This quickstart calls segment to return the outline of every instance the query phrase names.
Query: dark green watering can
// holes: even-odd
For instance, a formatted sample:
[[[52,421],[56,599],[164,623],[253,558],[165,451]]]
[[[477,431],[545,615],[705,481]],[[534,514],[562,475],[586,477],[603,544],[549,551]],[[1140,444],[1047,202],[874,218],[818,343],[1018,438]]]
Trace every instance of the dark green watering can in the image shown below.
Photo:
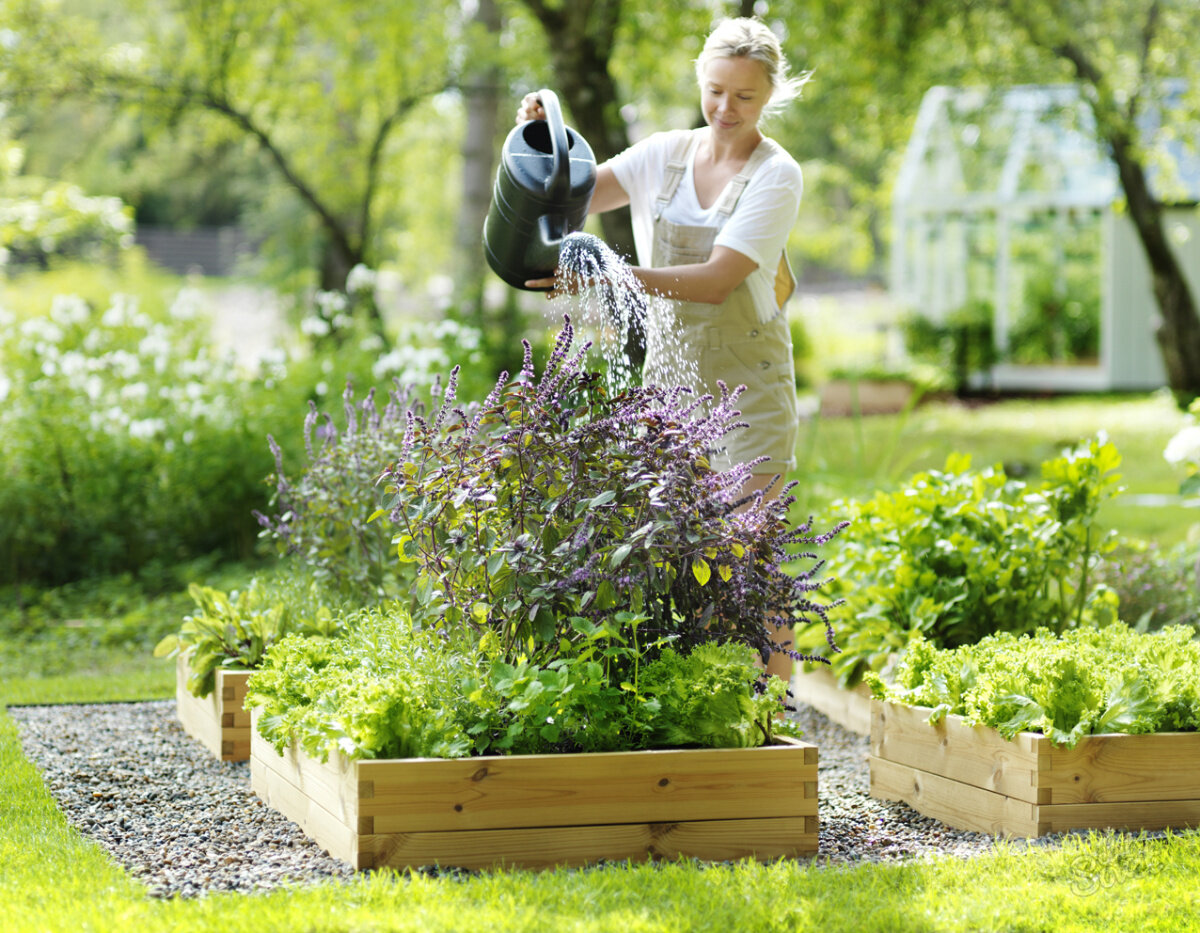
[[[538,92],[547,120],[532,120],[516,126],[505,140],[493,192],[493,199],[484,225],[483,242],[488,264],[497,275],[512,287],[525,288],[525,280],[550,277],[555,271],[563,238],[583,228],[595,183],[596,165],[592,151],[585,139],[564,124],[557,96],[547,89]]]

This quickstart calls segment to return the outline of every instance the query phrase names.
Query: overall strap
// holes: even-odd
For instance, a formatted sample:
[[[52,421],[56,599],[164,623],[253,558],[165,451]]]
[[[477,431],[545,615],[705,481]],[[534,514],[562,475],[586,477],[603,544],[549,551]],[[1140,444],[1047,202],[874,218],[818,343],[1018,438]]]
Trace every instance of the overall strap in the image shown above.
[[[680,132],[665,169],[662,189],[656,198],[654,208],[654,221],[658,221],[673,197],[685,173],[689,156],[699,141],[699,130]]]
[[[726,220],[734,209],[738,200],[757,168],[780,148],[774,141],[764,137],[743,168],[730,182],[717,208],[717,214]],[[781,309],[795,290],[795,278],[785,249],[781,255],[776,271],[774,290],[777,307]]]
[[[723,220],[728,218],[733,211],[741,195],[757,168],[776,152],[777,144],[772,140],[764,137],[736,176],[728,183],[716,210],[717,215]]]

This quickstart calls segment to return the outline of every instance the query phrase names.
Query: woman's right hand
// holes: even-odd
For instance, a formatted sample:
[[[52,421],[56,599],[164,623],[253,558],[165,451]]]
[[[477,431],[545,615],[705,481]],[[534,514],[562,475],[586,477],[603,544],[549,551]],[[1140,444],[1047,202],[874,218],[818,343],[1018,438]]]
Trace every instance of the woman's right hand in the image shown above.
[[[541,101],[535,91],[525,95],[518,110],[515,123],[519,125],[530,120],[546,120],[546,114]]]

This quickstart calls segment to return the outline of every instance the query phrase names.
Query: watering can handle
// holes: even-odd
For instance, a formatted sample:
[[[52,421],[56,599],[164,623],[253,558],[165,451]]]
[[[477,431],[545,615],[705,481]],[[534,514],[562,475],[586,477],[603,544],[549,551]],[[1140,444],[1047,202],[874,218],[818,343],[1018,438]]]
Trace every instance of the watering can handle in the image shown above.
[[[544,109],[551,142],[552,170],[546,181],[545,191],[550,201],[564,202],[569,198],[571,184],[568,135],[557,96],[553,91],[542,89],[537,93]]]

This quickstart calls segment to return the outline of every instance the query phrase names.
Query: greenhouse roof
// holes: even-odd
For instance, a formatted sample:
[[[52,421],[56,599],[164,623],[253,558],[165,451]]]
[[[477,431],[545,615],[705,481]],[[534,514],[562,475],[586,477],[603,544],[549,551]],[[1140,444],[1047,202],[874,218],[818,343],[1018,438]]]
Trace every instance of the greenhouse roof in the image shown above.
[[[1120,195],[1116,168],[1105,149],[1095,138],[1093,113],[1075,85],[1047,85],[1001,89],[933,87],[923,99],[894,190],[894,206],[916,212],[962,214],[1010,209],[1099,209],[1109,205]],[[1154,161],[1149,178],[1157,197],[1168,203],[1195,203],[1200,200],[1200,156],[1175,135],[1159,126],[1159,114],[1179,108],[1186,85],[1181,80],[1167,86],[1163,107],[1140,122],[1144,138],[1153,140]]]

